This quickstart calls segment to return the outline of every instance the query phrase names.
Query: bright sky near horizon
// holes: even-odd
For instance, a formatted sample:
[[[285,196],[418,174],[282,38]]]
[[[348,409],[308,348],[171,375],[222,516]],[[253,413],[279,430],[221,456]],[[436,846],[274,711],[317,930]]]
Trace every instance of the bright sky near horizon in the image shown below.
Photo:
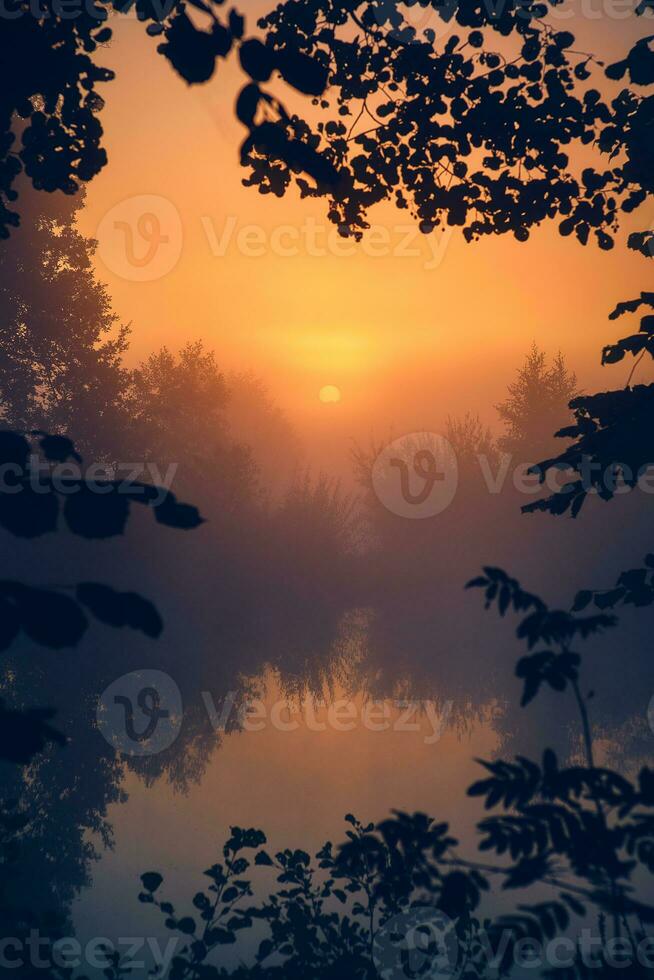
[[[174,72],[136,21],[121,18],[103,60],[117,71],[117,79],[102,88],[107,105],[102,114],[110,163],[88,187],[87,204],[79,222],[84,232],[101,238],[97,264],[99,277],[108,284],[118,315],[133,324],[132,358],[140,359],[164,344],[174,349],[201,337],[227,368],[251,369],[265,377],[276,399],[300,426],[323,425],[321,414],[351,429],[348,433],[434,427],[449,413],[477,411],[493,422],[493,407],[533,340],[552,354],[561,348],[586,389],[622,386],[631,365],[599,368],[601,346],[620,335],[606,317],[616,303],[648,287],[648,261],[625,249],[627,232],[654,224],[654,213],[626,219],[617,247],[610,253],[560,237],[555,226],[538,228],[525,245],[505,236],[467,245],[458,231],[420,236],[407,213],[381,206],[370,215],[373,227],[359,246],[341,241],[327,221],[324,202],[302,201],[293,192],[280,201],[243,186],[237,151],[244,132],[232,113],[239,78],[233,68],[222,66],[208,85],[188,87]],[[137,281],[101,239],[123,216],[126,199],[153,197],[172,267],[151,281]],[[627,51],[633,38],[652,29],[631,13],[624,20],[625,2],[586,0],[561,13],[582,47],[612,61]],[[339,387],[343,399],[336,414],[317,397],[325,384]],[[147,252],[147,238],[132,243],[136,257]]]

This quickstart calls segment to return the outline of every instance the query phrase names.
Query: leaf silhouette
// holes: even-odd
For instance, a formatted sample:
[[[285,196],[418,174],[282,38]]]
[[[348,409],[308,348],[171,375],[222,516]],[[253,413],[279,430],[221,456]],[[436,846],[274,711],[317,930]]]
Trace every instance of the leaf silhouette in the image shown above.
[[[161,618],[153,604],[136,593],[130,592],[118,592],[110,587],[99,583],[89,582],[77,584],[76,595],[80,603],[88,608],[92,615],[104,623],[117,627],[129,627],[137,629],[154,638],[160,635],[163,625]]]

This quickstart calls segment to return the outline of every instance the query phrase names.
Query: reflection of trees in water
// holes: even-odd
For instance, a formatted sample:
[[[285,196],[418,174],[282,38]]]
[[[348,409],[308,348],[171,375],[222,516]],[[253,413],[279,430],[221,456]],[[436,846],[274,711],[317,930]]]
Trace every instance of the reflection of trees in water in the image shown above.
[[[132,539],[107,550],[106,577],[118,569],[158,602],[167,626],[157,642],[115,633],[99,627],[80,649],[57,655],[24,649],[13,651],[5,666],[15,705],[54,704],[58,709],[57,724],[71,739],[66,750],[52,749],[27,770],[24,785],[12,787],[12,796],[20,792],[35,822],[30,868],[43,860],[59,884],[58,895],[66,904],[89,880],[96,846],[111,845],[107,806],[122,799],[121,782],[128,768],[149,785],[164,778],[181,792],[201,779],[224,735],[213,727],[201,692],[209,691],[217,708],[230,692],[235,699],[227,730],[238,730],[238,706],[263,695],[263,678],[272,670],[284,695],[291,699],[330,697],[337,690],[372,699],[409,698],[453,703],[449,724],[463,732],[490,716],[506,751],[542,744],[542,735],[565,753],[578,747],[567,710],[561,714],[545,692],[526,718],[517,705],[518,683],[511,678],[516,651],[502,624],[489,620],[463,590],[463,583],[488,555],[501,555],[503,563],[523,570],[529,564],[542,583],[544,567],[555,567],[561,543],[549,522],[519,517],[516,494],[495,496],[473,491],[456,500],[442,520],[406,522],[378,508],[371,515],[380,530],[373,553],[347,547],[348,535],[331,527],[345,512],[339,505],[326,517],[325,491],[305,484],[277,511],[253,512],[255,518],[236,524],[208,511],[210,522],[189,541],[154,533],[140,522]],[[156,756],[119,760],[95,728],[96,698],[110,682],[136,668],[165,670],[180,687],[185,708],[182,729],[174,744]],[[616,699],[614,659],[598,640],[592,661],[597,706],[593,719],[609,733],[633,714],[644,720],[622,745],[625,765],[642,742],[645,712],[641,708],[644,668],[637,653],[642,637],[634,635],[631,673]],[[579,564],[572,573],[561,566],[559,582],[549,584],[564,603],[583,574]],[[63,560],[60,551],[45,558],[41,574],[54,577]],[[591,515],[586,518],[582,539],[588,544],[596,532]],[[70,552],[82,577],[89,554]],[[633,532],[637,532],[641,512],[627,503]]]
[[[105,629],[93,629],[80,647],[58,655],[24,645],[13,647],[4,662],[4,684],[10,706],[57,705],[57,725],[70,741],[62,752],[46,751],[24,770],[7,769],[3,796],[19,798],[30,822],[29,837],[22,842],[21,883],[15,882],[14,893],[21,896],[41,874],[57,882],[56,896],[45,889],[35,901],[67,908],[75,894],[90,882],[90,868],[101,847],[111,846],[112,834],[107,818],[108,806],[125,798],[120,786],[128,769],[137,773],[147,786],[165,778],[181,793],[200,779],[224,734],[214,728],[201,693],[209,692],[218,706],[228,694],[233,700],[227,730],[238,730],[240,706],[262,693],[262,676],[269,668],[277,671],[289,691],[316,690],[345,674],[345,664],[352,656],[351,628],[341,626],[351,585],[338,496],[327,485],[303,480],[277,510],[254,508],[236,524],[219,512],[195,542],[165,540],[137,522],[133,538],[104,546],[103,577],[119,570],[126,587],[133,582],[156,597],[168,626],[160,642],[142,643]],[[166,671],[179,686],[184,704],[183,724],[178,739],[160,754],[137,759],[118,758],[94,725],[98,697],[111,682],[136,668]],[[43,582],[61,580],[61,566],[73,565],[80,578],[97,576],[97,552],[66,540],[56,548],[42,548],[40,572]],[[17,575],[32,561],[31,550],[18,546],[14,557]]]
[[[647,500],[636,494],[621,501],[623,521],[618,539],[607,540],[601,507],[591,507],[581,522],[546,522],[520,515],[519,508],[525,499],[510,486],[500,495],[489,494],[482,485],[465,487],[446,513],[431,521],[403,521],[386,512],[375,500],[370,501],[375,533],[374,590],[367,656],[371,672],[375,672],[377,689],[382,693],[408,681],[415,696],[453,699],[453,719],[473,725],[480,709],[493,703],[507,707],[495,715],[504,750],[520,750],[539,740],[545,730],[561,752],[570,750],[570,735],[565,717],[557,724],[559,706],[546,698],[531,711],[528,726],[514,696],[519,684],[513,676],[514,646],[493,623],[485,622],[479,611],[472,609],[462,586],[475,568],[492,563],[514,568],[521,577],[537,581],[539,589],[553,595],[560,608],[569,608],[580,582],[594,582],[603,574],[605,588],[639,549],[639,540],[646,521]],[[642,753],[647,726],[645,716],[649,688],[646,617],[625,616],[628,668],[621,677],[619,696],[615,696],[615,649],[609,638],[598,638],[592,659],[595,721],[607,737],[630,718],[640,719],[629,734],[626,752]]]

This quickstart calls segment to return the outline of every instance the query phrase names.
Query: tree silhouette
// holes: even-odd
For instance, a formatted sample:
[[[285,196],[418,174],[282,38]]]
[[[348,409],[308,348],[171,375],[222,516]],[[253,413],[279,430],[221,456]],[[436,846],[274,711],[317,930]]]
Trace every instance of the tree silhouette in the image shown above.
[[[24,204],[30,208],[12,237],[10,246],[0,249],[0,301],[4,314],[0,328],[0,405],[4,425],[22,430],[38,429],[65,434],[74,433],[78,445],[84,454],[92,452],[95,458],[114,458],[127,419],[123,402],[130,375],[121,361],[128,345],[129,327],[117,323],[106,288],[96,279],[91,265],[96,242],[81,235],[75,227],[76,214],[84,204],[83,194],[73,197],[59,194],[47,195],[31,191],[24,195]]]
[[[96,242],[81,235],[74,224],[85,196],[44,195],[30,189],[23,197],[23,219],[7,247],[0,249],[0,300],[6,315],[0,330],[0,410],[6,428],[72,435],[86,461],[115,465],[123,461],[154,462],[161,467],[177,463],[176,478],[192,493],[194,478],[224,489],[224,506],[262,494],[260,465],[264,464],[267,477],[276,476],[279,494],[284,488],[279,472],[281,458],[291,471],[301,452],[290,426],[256,377],[249,375],[223,376],[214,353],[201,342],[186,343],[176,354],[164,347],[133,368],[126,365],[131,327],[118,324],[106,287],[96,278],[92,266]]]
[[[195,485],[211,486],[217,496],[224,489],[224,505],[232,492],[246,494],[245,490],[256,478],[252,461],[247,450],[233,445],[226,430],[225,412],[228,401],[227,385],[216,361],[215,352],[205,349],[203,342],[187,343],[176,355],[164,347],[151,355],[132,372],[125,398],[131,420],[126,440],[131,452],[143,460],[152,460],[161,464],[170,461],[179,466],[175,478],[185,493]]]
[[[459,468],[466,469],[476,465],[478,456],[482,455],[492,461],[497,455],[497,447],[490,428],[483,424],[479,416],[468,412],[462,417],[456,417],[448,416],[445,424],[445,435],[455,451]]]
[[[151,355],[135,370],[132,383],[131,407],[136,429],[143,429],[148,455],[161,456],[164,445],[168,455],[183,455],[179,443],[194,443],[199,451],[218,436],[224,436],[224,412],[227,402],[227,385],[217,365],[214,351],[205,350],[202,341],[185,345],[176,356],[165,347]]]
[[[517,373],[517,379],[508,385],[508,397],[496,406],[506,431],[499,441],[499,448],[505,452],[517,455],[524,461],[535,459],[550,450],[553,442],[553,433],[567,414],[567,406],[577,394],[577,380],[575,374],[569,371],[560,352],[554,357],[552,364],[548,367],[545,354],[534,343]]]

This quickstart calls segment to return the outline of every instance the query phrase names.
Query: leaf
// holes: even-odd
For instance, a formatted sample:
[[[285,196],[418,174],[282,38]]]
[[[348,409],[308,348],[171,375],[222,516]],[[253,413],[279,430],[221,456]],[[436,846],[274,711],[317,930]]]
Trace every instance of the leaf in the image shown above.
[[[88,626],[88,621],[80,608],[72,598],[51,591],[27,588],[22,588],[18,593],[18,612],[23,630],[34,642],[56,649],[68,646],[75,646],[84,634]]]
[[[177,921],[177,929],[183,933],[190,935],[194,933],[196,929],[196,924],[193,918],[189,916],[187,916]]]
[[[242,38],[245,27],[245,23],[244,18],[233,9],[229,13],[229,29],[233,37],[237,39]]]
[[[204,875],[208,877],[213,881],[218,882],[222,881],[224,877],[224,873],[221,865],[215,864],[208,869],[203,872]]]
[[[562,899],[577,916],[585,916],[585,907],[576,897],[568,893],[563,892],[559,894]]]
[[[639,298],[634,300],[619,302],[609,316],[609,320],[614,320],[627,313],[632,313],[637,311],[641,306],[646,305],[654,307],[654,293],[642,292]]]
[[[160,523],[168,526],[186,530],[198,527],[204,520],[195,506],[179,503],[173,493],[168,491],[162,501],[153,507],[156,519]]]
[[[23,476],[27,469],[30,450],[29,444],[25,437],[15,432],[8,430],[0,430],[0,465],[4,465],[9,464],[17,467],[23,471]]]
[[[625,594],[625,589],[621,587],[606,592],[596,594],[594,600],[596,607],[602,610],[613,607],[618,602],[622,599]]]
[[[48,461],[62,463],[71,458],[78,462],[82,462],[82,459],[75,449],[74,443],[68,438],[60,435],[53,435],[41,432],[40,430],[34,430],[31,435],[43,436],[39,441],[40,448]]]
[[[100,621],[115,627],[128,627],[139,630],[154,638],[160,635],[163,625],[160,615],[153,604],[136,593],[130,592],[119,592],[106,585],[92,582],[78,584],[76,591],[77,598]]]
[[[575,43],[575,37],[571,32],[567,31],[556,32],[553,38],[555,44],[561,49],[569,48]]]
[[[262,851],[257,852],[254,861],[255,865],[268,866],[273,866],[273,861],[266,851]]]
[[[305,54],[287,48],[276,52],[276,65],[285,81],[293,87],[307,95],[318,96],[322,95],[327,85],[328,77],[328,69],[315,59]]]
[[[208,951],[206,944],[202,940],[197,940],[191,944],[190,949],[193,957],[196,962],[201,963],[206,958]]]
[[[522,860],[509,871],[503,885],[503,889],[523,888],[528,886],[543,878],[548,869],[548,864],[546,858],[539,856],[534,858]]]
[[[645,86],[654,83],[654,53],[650,48],[650,43],[654,38],[650,36],[639,40],[631,50],[627,58],[626,62],[631,80],[635,84]]]
[[[521,706],[526,707],[536,696],[540,688],[541,678],[535,675],[530,675],[525,679],[523,693],[521,699]]]
[[[589,605],[593,598],[593,593],[589,590],[582,590],[576,594],[572,608],[573,613],[581,611]]]
[[[637,251],[646,258],[654,258],[654,230],[648,230],[643,232],[634,232],[629,235],[627,244],[629,249]]]
[[[275,65],[273,52],[257,39],[250,39],[241,44],[239,50],[239,60],[244,71],[253,79],[258,82],[265,82],[269,80]]]
[[[605,70],[607,77],[613,80],[619,80],[623,78],[627,69],[627,59],[614,63],[608,66]]]
[[[141,881],[144,889],[151,893],[155,893],[162,883],[163,879],[162,875],[156,872],[147,872],[141,875]]]
[[[30,486],[22,485],[16,493],[0,492],[0,526],[16,536],[30,539],[56,530],[58,521],[59,507],[56,495],[52,492],[39,493]]]
[[[208,81],[214,73],[217,53],[215,41],[211,34],[195,28],[187,14],[183,12],[175,15],[166,30],[166,40],[158,46],[158,51],[168,58],[175,70],[190,84],[198,84]]]
[[[109,495],[93,492],[91,488],[82,484],[77,491],[66,496],[63,511],[64,517],[69,528],[73,533],[89,539],[102,539],[122,534],[129,516],[129,501],[126,495],[119,493],[116,486]]]
[[[260,961],[266,959],[272,952],[274,948],[273,942],[269,939],[264,939],[260,944],[258,951],[258,960]]]

